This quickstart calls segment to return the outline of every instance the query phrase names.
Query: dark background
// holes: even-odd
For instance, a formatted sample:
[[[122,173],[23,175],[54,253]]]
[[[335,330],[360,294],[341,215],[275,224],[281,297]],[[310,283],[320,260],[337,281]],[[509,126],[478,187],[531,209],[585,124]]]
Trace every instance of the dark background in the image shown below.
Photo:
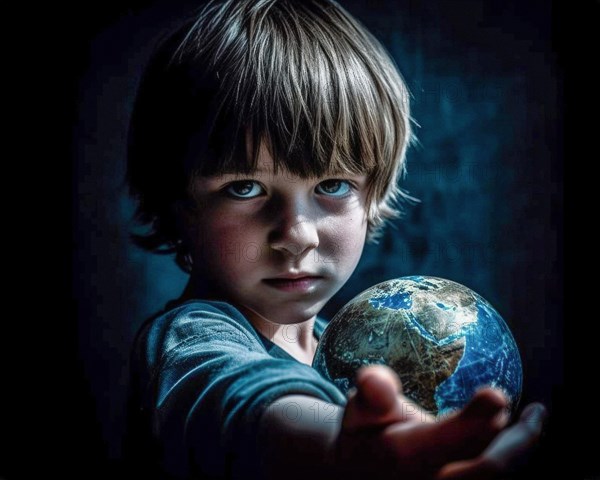
[[[487,298],[506,319],[519,345],[524,367],[523,403],[541,400],[551,412],[536,468],[549,473],[560,463],[571,440],[563,438],[567,415],[563,311],[563,168],[567,110],[563,94],[566,68],[565,33],[571,13],[562,3],[546,1],[346,1],[341,3],[373,32],[392,53],[413,94],[412,109],[419,141],[408,153],[408,175],[401,185],[421,202],[407,209],[405,217],[389,226],[378,246],[367,246],[354,276],[321,313],[330,318],[343,304],[365,288],[389,278],[414,274],[435,275],[461,282]],[[50,292],[54,285],[70,285],[70,295],[54,295],[61,321],[47,328],[47,361],[53,372],[39,371],[30,419],[36,435],[26,426],[9,431],[16,452],[39,452],[46,472],[74,472],[91,476],[112,476],[120,461],[128,355],[132,338],[142,321],[179,293],[186,279],[169,258],[149,255],[129,243],[133,207],[123,183],[126,129],[139,76],[154,37],[199,3],[188,1],[126,1],[114,3],[93,1],[51,16],[47,48],[41,35],[36,55],[52,57],[37,74],[49,80],[43,94],[58,100],[45,126],[59,128],[64,162],[55,162],[52,174],[59,173],[53,199],[71,207],[70,238],[56,242],[61,274],[44,284]],[[8,451],[2,460],[0,474],[10,478],[25,478],[36,465]],[[598,472],[589,447],[583,441],[571,469],[584,475]],[[43,215],[43,199],[36,210]]]

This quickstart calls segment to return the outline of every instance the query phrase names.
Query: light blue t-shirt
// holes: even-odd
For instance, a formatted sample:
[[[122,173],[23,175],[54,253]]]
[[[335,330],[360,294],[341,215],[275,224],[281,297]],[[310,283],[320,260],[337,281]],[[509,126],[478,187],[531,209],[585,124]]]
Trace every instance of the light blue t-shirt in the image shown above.
[[[259,478],[260,470],[255,449],[259,420],[266,407],[278,398],[290,394],[304,394],[341,406],[345,405],[346,399],[339,389],[309,366],[298,361],[255,329],[243,314],[231,304],[222,301],[190,300],[154,318],[142,327],[133,350],[132,363],[133,410],[137,415],[137,430],[152,437],[152,455],[168,474],[176,478]],[[318,340],[328,322],[317,317],[313,334]],[[147,438],[136,445],[143,445]]]

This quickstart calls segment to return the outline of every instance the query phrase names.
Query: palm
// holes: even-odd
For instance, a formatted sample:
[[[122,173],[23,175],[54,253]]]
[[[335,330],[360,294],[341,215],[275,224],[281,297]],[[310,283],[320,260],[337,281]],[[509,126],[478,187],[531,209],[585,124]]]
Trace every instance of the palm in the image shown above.
[[[410,479],[443,478],[496,478],[499,473],[510,470],[516,459],[526,453],[539,436],[543,410],[542,406],[532,406],[524,412],[525,419],[510,428],[503,430],[508,421],[507,400],[498,390],[486,389],[480,390],[463,410],[445,418],[434,418],[402,395],[400,381],[393,371],[386,367],[374,366],[361,369],[357,376],[357,389],[349,395],[337,447],[338,462],[344,466],[348,476],[358,478],[366,474],[371,478],[387,478],[391,475],[403,475]]]

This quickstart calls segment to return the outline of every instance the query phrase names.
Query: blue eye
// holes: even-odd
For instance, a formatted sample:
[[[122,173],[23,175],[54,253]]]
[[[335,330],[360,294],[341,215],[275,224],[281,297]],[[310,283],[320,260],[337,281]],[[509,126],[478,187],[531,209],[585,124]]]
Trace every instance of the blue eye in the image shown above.
[[[248,199],[255,198],[257,195],[255,190],[259,189],[259,194],[261,189],[256,181],[249,180],[245,180],[231,183],[224,189],[226,193],[234,198],[243,199]],[[247,195],[254,191],[256,195]]]
[[[334,197],[343,197],[349,193],[351,188],[350,183],[344,180],[329,180],[322,182],[317,187],[322,190],[326,195]]]

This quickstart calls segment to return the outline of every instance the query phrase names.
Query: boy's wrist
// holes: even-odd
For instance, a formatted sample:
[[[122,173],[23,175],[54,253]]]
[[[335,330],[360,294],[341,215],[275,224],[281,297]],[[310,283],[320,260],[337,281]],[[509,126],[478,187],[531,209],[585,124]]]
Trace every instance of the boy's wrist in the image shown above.
[[[353,455],[348,451],[349,443],[353,441],[349,438],[350,434],[341,429],[338,434],[335,440],[328,446],[324,460],[325,467],[328,473],[337,477],[342,477],[346,480],[354,478],[358,478],[364,473],[359,471],[358,466],[352,461]]]
[[[341,428],[336,439],[330,446],[326,460],[328,471],[345,480],[362,480],[366,478],[372,480],[388,478],[380,472],[390,471],[388,461],[382,446],[373,448],[377,443],[374,438],[379,435],[379,429],[363,429],[356,431],[348,431]]]

